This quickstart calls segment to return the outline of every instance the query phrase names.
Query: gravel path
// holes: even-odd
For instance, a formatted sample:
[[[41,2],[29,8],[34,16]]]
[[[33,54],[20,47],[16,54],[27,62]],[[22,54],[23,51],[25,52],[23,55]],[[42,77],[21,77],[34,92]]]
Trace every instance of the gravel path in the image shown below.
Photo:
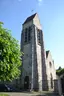
[[[5,94],[8,94],[9,96],[59,96],[59,95],[51,93],[49,94],[50,93],[47,94],[46,92],[46,95],[43,93],[41,93],[43,95],[37,95],[40,94],[40,93],[35,93],[23,92],[25,93],[21,92],[4,92],[6,93],[2,92],[0,92],[2,95],[2,93]]]
[[[37,94],[25,93],[20,93],[12,92],[14,93],[10,92],[6,93],[3,92],[3,94],[8,94],[10,96],[37,96]],[[1,93],[2,95],[2,92]]]

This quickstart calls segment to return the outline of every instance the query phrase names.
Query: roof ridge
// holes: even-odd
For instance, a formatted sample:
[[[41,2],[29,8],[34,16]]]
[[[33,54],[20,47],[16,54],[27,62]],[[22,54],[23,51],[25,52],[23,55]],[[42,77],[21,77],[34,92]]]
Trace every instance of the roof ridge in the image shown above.
[[[34,13],[34,14],[28,17],[27,18],[23,24],[24,24],[30,21],[34,18],[37,13]]]

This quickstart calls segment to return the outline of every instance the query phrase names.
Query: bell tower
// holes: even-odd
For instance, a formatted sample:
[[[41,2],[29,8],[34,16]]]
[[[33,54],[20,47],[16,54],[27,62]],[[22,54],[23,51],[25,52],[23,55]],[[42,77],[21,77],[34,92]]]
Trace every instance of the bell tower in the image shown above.
[[[26,19],[22,26],[21,41],[21,49],[24,54],[22,58],[22,78],[21,76],[22,80],[21,78],[22,82],[22,88],[27,89],[38,90],[42,91],[40,90],[47,90],[47,79],[46,70],[45,55],[44,44],[43,37],[43,33],[39,19],[38,14],[36,13],[32,15]],[[43,85],[46,83],[46,86]]]

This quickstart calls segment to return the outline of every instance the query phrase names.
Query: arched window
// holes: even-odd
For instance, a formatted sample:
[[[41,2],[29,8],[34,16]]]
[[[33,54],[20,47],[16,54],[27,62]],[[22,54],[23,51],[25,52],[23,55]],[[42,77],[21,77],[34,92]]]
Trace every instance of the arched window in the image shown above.
[[[31,40],[31,33],[32,29],[31,26],[25,29],[24,38],[24,42],[27,43]]]
[[[49,63],[50,69],[52,67],[52,63],[50,61]]]
[[[31,37],[31,29],[32,31],[31,27],[29,27],[28,32],[28,41],[30,41]]]
[[[37,29],[37,32],[38,44],[41,44],[41,30]]]

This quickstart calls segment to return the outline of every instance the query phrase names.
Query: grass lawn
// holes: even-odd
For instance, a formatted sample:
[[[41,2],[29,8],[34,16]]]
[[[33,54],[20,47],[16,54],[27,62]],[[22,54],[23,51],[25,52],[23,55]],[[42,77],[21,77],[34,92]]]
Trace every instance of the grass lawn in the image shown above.
[[[0,94],[0,96],[10,96],[7,94],[2,94],[4,93]]]

